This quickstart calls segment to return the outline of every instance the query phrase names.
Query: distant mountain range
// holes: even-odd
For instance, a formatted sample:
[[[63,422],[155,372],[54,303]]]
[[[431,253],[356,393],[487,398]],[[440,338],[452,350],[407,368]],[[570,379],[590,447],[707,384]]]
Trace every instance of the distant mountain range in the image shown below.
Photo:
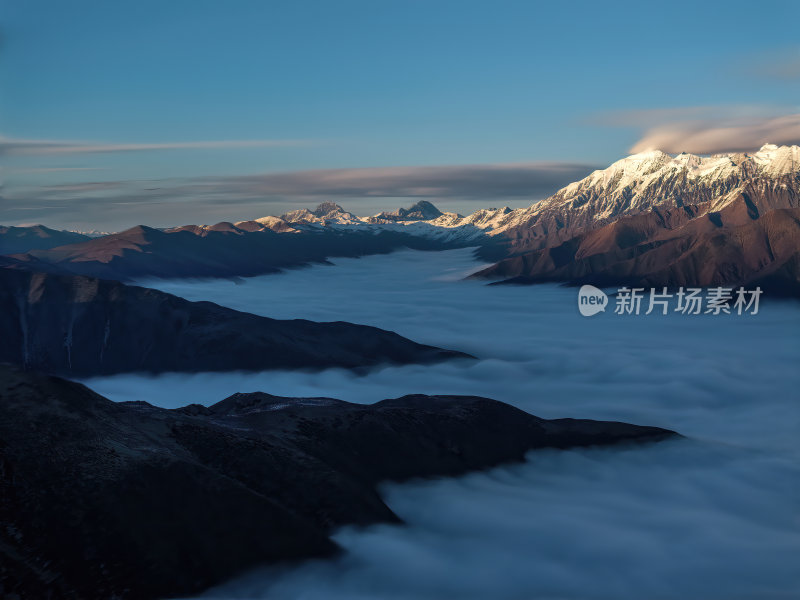
[[[11,227],[0,226],[0,255],[23,253],[36,249],[43,250],[69,244],[79,243],[90,239],[90,237],[76,232],[56,230],[40,225]]]
[[[91,276],[124,280],[146,277],[249,276],[334,257],[384,253],[402,247],[430,250],[475,246],[483,259],[498,263],[476,276],[522,283],[552,281],[612,285],[628,283],[658,286],[762,284],[782,293],[796,295],[800,286],[800,242],[797,210],[800,206],[800,147],[767,145],[753,153],[736,153],[702,157],[685,153],[675,156],[656,151],[634,154],[563,188],[550,197],[525,209],[489,208],[465,216],[443,212],[426,200],[407,208],[361,218],[328,201],[311,210],[304,209],[242,222],[186,226],[160,230],[141,226],[122,232],[55,248],[53,233],[17,259]]]
[[[243,277],[275,272],[283,268],[327,261],[328,257],[351,257],[390,252],[403,247],[425,250],[438,250],[464,246],[463,242],[434,236],[419,235],[413,231],[393,229],[342,231],[338,229],[305,224],[268,221],[268,226],[253,221],[235,224],[222,223],[212,226],[186,226],[163,230],[142,226],[80,243],[43,250],[32,250],[24,255],[14,255],[18,260],[43,262],[72,273],[123,281],[152,277],[174,278],[179,277]],[[420,223],[432,231],[437,229]]]

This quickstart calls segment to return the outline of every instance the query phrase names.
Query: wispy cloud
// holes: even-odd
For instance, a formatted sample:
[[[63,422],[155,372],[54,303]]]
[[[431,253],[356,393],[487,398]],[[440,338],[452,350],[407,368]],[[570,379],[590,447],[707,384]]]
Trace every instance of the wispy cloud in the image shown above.
[[[538,162],[511,164],[443,166],[327,169],[237,176],[206,177],[189,179],[93,181],[16,189],[9,192],[9,198],[35,197],[67,200],[97,196],[99,201],[161,197],[165,200],[188,198],[218,201],[223,197],[229,200],[247,200],[256,202],[268,198],[281,198],[298,201],[312,200],[323,197],[344,197],[353,199],[396,198],[525,198],[536,199],[590,173],[597,166],[578,163]]]
[[[591,172],[592,167],[584,164],[570,163],[540,162],[511,164],[333,169],[267,174],[223,179],[221,185],[260,195],[275,195],[295,197],[339,196],[350,197],[480,197],[487,198],[510,197],[539,197]]]
[[[15,138],[0,136],[0,155],[80,154],[173,150],[224,149],[263,147],[285,147],[309,145],[318,143],[310,140],[275,139],[196,141],[144,143],[106,143],[82,141],[50,140]]]
[[[13,211],[32,205],[58,206],[49,211],[50,224],[88,222],[106,228],[115,228],[138,223],[161,225],[186,223],[187,205],[191,205],[191,220],[202,223],[251,218],[269,213],[276,214],[305,205],[313,205],[328,197],[350,205],[351,210],[364,214],[397,207],[403,198],[426,198],[444,202],[453,210],[474,210],[476,203],[482,207],[515,202],[527,205],[590,173],[598,165],[552,162],[508,164],[332,169],[184,179],[98,181],[7,189],[0,207],[0,221],[13,219]]]
[[[599,125],[617,127],[629,127],[640,131],[639,139],[630,149],[631,153],[656,149],[671,153],[688,152],[700,154],[709,154],[738,151],[754,151],[765,143],[784,144],[800,144],[800,113],[795,112],[796,108],[745,105],[735,106],[702,106],[621,111],[595,115],[590,122]]]
[[[30,168],[13,168],[3,170],[7,174],[16,174],[39,173],[87,171],[107,170],[103,167],[32,167]]]

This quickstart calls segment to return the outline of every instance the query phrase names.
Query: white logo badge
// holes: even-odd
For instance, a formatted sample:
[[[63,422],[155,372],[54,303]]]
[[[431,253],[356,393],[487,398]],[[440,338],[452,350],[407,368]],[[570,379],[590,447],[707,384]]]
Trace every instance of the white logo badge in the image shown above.
[[[603,291],[591,285],[584,285],[579,289],[578,300],[578,307],[581,314],[586,317],[590,317],[600,312],[604,312],[608,303],[608,297]]]

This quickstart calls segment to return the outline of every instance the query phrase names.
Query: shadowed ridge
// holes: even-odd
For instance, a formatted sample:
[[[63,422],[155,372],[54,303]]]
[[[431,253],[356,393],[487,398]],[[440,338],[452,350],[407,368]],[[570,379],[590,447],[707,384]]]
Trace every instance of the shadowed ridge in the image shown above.
[[[304,558],[330,556],[338,550],[328,535],[341,525],[400,521],[375,491],[380,481],[455,475],[523,459],[530,449],[655,441],[676,436],[673,432],[618,423],[541,419],[500,402],[477,397],[411,395],[364,406],[327,398],[282,398],[259,392],[234,395],[208,408],[192,405],[171,411],[140,402],[114,403],[77,383],[0,364],[0,527],[0,584],[4,594],[26,598],[153,599],[194,594],[259,565]]]
[[[282,368],[315,369],[334,367],[357,369],[386,364],[429,363],[468,355],[416,343],[390,331],[343,322],[319,323],[302,319],[278,320],[237,311],[208,302],[193,302],[156,290],[86,277],[52,274],[17,268],[0,268],[0,360],[44,371],[77,377],[127,372],[257,371]]]

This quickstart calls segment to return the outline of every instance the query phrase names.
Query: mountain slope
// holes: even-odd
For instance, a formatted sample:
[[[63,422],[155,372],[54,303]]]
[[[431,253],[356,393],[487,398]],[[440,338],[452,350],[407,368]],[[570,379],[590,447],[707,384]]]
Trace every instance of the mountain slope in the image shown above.
[[[575,285],[589,283],[598,286],[684,287],[695,286],[743,285],[751,289],[758,285],[774,294],[800,296],[800,209],[774,209],[759,218],[741,217],[751,209],[742,198],[738,204],[730,204],[721,211],[696,216],[696,206],[653,211],[630,217],[624,217],[605,226],[574,237],[557,246],[526,252],[506,259],[476,274],[473,278],[504,279],[514,283],[567,282]]]
[[[209,302],[191,302],[159,291],[80,276],[68,276],[0,267],[0,360],[52,373],[83,376],[128,372],[259,370],[285,368],[367,367],[386,362],[403,363],[429,362],[462,355],[419,344],[388,331],[344,322],[320,323],[303,320],[276,320],[231,310]]]
[[[310,224],[288,224],[284,219],[249,221],[236,224],[221,223],[211,227],[191,226],[162,230],[141,226],[85,242],[46,250],[31,251],[29,255],[35,259],[73,273],[122,281],[153,277],[173,278],[180,277],[243,277],[275,272],[287,267],[300,266],[315,262],[324,262],[330,257],[348,257],[387,253],[400,248],[410,248],[422,250],[438,250],[463,246],[460,240],[452,240],[447,236],[425,236],[406,228],[390,229],[362,228],[344,231],[335,228]],[[430,231],[439,231],[434,227],[422,224]],[[19,260],[30,260],[22,256],[14,255]]]
[[[160,409],[143,402],[115,404],[77,383],[0,366],[0,580],[0,589],[6,598],[150,599],[190,595],[257,566],[280,561],[332,555],[337,549],[328,535],[341,525],[400,521],[379,497],[376,487],[380,481],[459,474],[522,459],[528,450],[660,441],[676,434],[662,429],[617,423],[567,419],[547,421],[486,397],[409,396],[362,406],[327,398],[282,398],[260,393],[235,395],[209,408],[193,405],[177,410]]]
[[[657,209],[662,210],[696,205],[704,207],[705,212],[719,212],[745,194],[760,215],[775,208],[800,208],[800,147],[765,145],[755,154],[729,154],[706,157],[684,154],[674,157],[659,151],[647,152],[627,157],[560,190],[551,197],[524,210],[512,211],[502,225],[494,228],[494,234],[502,233],[511,239],[512,252],[538,249],[556,245],[587,230],[603,226],[619,218]]]
[[[55,247],[90,240],[89,236],[69,231],[63,231],[51,229],[42,225],[8,227],[0,225],[0,255],[23,253],[37,249],[47,249]]]

